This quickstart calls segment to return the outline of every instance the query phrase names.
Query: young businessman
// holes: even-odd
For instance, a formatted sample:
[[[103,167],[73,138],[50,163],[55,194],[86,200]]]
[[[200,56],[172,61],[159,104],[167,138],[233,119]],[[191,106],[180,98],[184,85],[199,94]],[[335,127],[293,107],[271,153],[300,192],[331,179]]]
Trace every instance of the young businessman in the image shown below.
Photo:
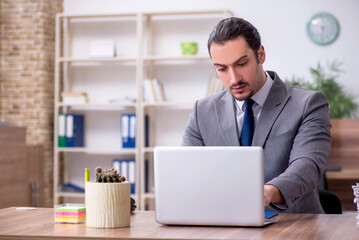
[[[331,146],[329,107],[327,99],[322,93],[294,87],[283,83],[277,74],[272,71],[264,71],[263,66],[266,56],[264,48],[261,44],[260,36],[255,27],[245,20],[233,17],[220,21],[210,35],[208,42],[208,49],[218,75],[226,87],[225,91],[203,99],[196,102],[185,131],[182,146],[237,146],[244,145],[261,146],[264,150],[264,204],[267,210],[274,210],[290,213],[323,213],[318,197],[317,186],[323,173]],[[246,116],[245,107],[251,100],[253,105],[248,107],[248,112],[252,108],[253,115],[254,133],[250,134],[249,143],[241,143],[248,140],[248,133],[247,121],[243,118],[252,119]]]

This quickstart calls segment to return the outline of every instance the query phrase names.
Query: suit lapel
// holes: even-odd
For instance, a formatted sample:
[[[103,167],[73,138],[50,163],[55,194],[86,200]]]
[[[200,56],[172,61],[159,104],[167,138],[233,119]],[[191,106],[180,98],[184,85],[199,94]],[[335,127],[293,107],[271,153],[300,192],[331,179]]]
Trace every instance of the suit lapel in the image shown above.
[[[291,95],[287,95],[285,85],[277,75],[273,72],[268,72],[274,80],[272,87],[264,104],[253,136],[252,146],[259,146],[263,147],[265,143],[275,121],[281,112]],[[274,76],[271,74],[275,74]]]
[[[215,106],[216,120],[218,123],[225,146],[238,146],[239,144],[239,140],[237,128],[236,119],[234,108],[234,100],[231,94],[227,91],[226,92],[221,98],[215,100],[214,104]]]

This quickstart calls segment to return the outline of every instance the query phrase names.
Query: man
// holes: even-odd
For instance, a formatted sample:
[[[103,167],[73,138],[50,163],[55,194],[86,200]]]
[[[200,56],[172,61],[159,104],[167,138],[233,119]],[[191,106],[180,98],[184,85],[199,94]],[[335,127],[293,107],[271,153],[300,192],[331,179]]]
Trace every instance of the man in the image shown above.
[[[208,49],[216,71],[226,88],[225,91],[203,99],[196,102],[185,131],[182,146],[235,146],[244,145],[261,146],[264,150],[264,204],[267,210],[274,210],[290,213],[323,213],[318,197],[317,186],[323,173],[331,145],[329,107],[327,99],[322,93],[294,87],[283,83],[277,74],[272,71],[264,71],[262,66],[265,61],[266,55],[256,28],[248,22],[239,18],[228,18],[219,22],[210,35],[208,42]],[[240,143],[248,140],[248,127],[245,118],[249,119],[251,108],[253,113],[254,133],[249,134],[249,143]],[[244,104],[253,100],[254,104],[248,107],[248,116]]]

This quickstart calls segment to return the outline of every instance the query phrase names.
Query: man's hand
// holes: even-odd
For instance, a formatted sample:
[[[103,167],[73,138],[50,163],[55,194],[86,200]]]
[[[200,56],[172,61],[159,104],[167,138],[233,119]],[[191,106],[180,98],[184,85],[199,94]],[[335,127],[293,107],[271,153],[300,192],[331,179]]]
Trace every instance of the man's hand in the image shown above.
[[[272,185],[264,185],[264,206],[266,206],[270,204],[270,202],[281,203],[285,202],[284,201],[283,195],[281,193],[278,188]]]

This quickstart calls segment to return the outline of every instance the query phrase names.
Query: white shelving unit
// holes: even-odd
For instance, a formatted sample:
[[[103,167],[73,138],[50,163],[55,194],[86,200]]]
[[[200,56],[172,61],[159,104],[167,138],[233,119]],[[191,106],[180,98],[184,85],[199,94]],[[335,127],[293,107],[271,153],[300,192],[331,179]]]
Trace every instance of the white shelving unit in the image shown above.
[[[83,179],[84,167],[88,167],[92,172],[96,164],[108,168],[114,158],[134,158],[136,163],[136,191],[133,196],[141,210],[153,208],[154,197],[152,168],[154,147],[160,145],[179,145],[186,122],[195,100],[205,96],[210,76],[215,73],[206,49],[206,42],[209,34],[215,24],[221,19],[232,15],[228,10],[212,11],[172,12],[120,14],[78,15],[57,14],[56,22],[55,102],[54,125],[54,204],[74,198],[83,199],[85,194],[60,191],[59,183],[73,181],[79,185],[84,185]],[[85,115],[85,147],[70,148],[66,147],[58,147],[58,113],[80,113]],[[120,117],[122,113],[135,113],[137,117],[136,148],[128,149],[122,148],[120,126]],[[90,40],[99,39],[116,39],[116,57],[101,59],[92,59],[88,56]],[[144,78],[156,78],[163,82],[166,102],[148,103],[143,101],[143,82]],[[88,92],[89,102],[85,104],[64,104],[60,97],[62,91],[75,91]],[[179,44],[186,41],[196,41],[199,46],[198,54],[193,56],[182,56]],[[145,146],[145,115],[149,116],[149,146]],[[125,97],[136,100],[132,103],[108,103],[114,99],[120,99]]]

